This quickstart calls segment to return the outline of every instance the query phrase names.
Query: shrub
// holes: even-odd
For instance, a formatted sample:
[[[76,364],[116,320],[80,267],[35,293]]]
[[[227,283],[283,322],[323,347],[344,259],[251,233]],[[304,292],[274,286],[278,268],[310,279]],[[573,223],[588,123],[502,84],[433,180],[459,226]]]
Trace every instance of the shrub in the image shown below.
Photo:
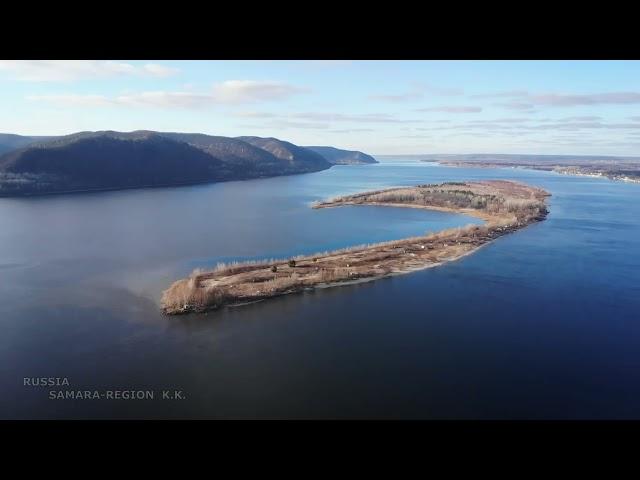
[[[291,258],[288,262],[288,266],[292,268],[295,268],[296,264],[296,261],[292,259]]]
[[[274,264],[271,268],[271,272],[276,273],[277,271],[277,266],[275,265]]]

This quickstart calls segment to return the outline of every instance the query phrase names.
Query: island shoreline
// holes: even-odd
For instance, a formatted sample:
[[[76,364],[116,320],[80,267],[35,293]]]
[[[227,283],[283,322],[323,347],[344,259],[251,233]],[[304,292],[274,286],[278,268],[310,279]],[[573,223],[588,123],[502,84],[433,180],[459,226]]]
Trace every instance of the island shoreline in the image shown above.
[[[311,208],[330,208],[353,205],[366,205],[421,209],[471,215],[485,220],[483,225],[472,224],[415,237],[367,245],[361,245],[310,255],[301,255],[288,260],[274,259],[220,265],[211,271],[196,270],[189,277],[175,282],[163,293],[161,304],[162,312],[170,315],[215,310],[225,306],[238,306],[298,292],[357,284],[422,270],[458,260],[477,251],[481,247],[500,237],[545,219],[548,212],[545,201],[550,194],[542,189],[517,182],[502,180],[457,182],[411,187],[399,187],[344,196],[316,204]]]

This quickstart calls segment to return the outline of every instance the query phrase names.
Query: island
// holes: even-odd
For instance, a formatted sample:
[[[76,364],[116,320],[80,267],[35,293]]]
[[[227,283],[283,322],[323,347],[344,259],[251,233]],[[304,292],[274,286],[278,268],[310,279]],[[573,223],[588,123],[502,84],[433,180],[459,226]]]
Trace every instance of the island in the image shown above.
[[[170,315],[209,311],[225,306],[237,306],[291,293],[373,280],[436,266],[465,256],[497,238],[545,219],[548,212],[545,200],[550,194],[543,189],[513,181],[492,180],[486,181],[451,182],[385,189],[344,196],[315,204],[312,208],[329,208],[350,205],[373,205],[397,207],[419,208],[470,215],[485,220],[483,225],[474,224],[445,230],[427,235],[368,245],[355,246],[334,251],[279,260],[265,260],[226,264],[221,264],[209,271],[197,269],[188,277],[175,282],[162,294],[161,305],[163,313]]]

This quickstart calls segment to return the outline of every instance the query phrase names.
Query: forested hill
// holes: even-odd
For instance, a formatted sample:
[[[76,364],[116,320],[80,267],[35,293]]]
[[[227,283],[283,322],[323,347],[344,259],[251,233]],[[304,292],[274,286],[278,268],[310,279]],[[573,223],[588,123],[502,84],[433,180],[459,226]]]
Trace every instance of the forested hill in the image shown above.
[[[359,151],[346,150],[328,146],[306,146],[304,147],[320,154],[331,163],[341,165],[348,165],[369,164],[380,163],[371,156]]]
[[[74,191],[177,185],[235,180],[313,172],[326,169],[337,163],[335,153],[302,147],[275,138],[245,137],[234,138],[201,134],[143,131],[128,132],[101,131],[97,132],[83,132],[57,137],[27,137],[5,134],[0,135],[0,196],[27,195]]]

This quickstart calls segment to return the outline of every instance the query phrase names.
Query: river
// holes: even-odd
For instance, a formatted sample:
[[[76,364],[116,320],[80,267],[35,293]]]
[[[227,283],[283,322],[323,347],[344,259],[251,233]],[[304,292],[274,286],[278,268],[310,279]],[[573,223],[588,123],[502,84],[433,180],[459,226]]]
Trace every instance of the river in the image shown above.
[[[466,169],[387,157],[378,165],[339,166],[313,174],[177,188],[147,189],[0,200],[0,418],[347,418],[518,419],[640,418],[640,235],[640,185],[520,169]],[[366,206],[313,210],[309,204],[329,197],[384,187],[487,178],[518,179],[551,192],[547,220],[499,239],[469,256],[443,266],[368,283],[281,297],[265,302],[199,315],[165,317],[158,312],[161,290],[198,267],[214,266],[217,262],[293,255],[406,237],[479,221],[470,217],[422,210]],[[154,398],[49,398],[54,391],[154,391]],[[24,378],[67,378],[69,386],[24,386]],[[182,392],[174,398],[162,398],[162,391]]]

